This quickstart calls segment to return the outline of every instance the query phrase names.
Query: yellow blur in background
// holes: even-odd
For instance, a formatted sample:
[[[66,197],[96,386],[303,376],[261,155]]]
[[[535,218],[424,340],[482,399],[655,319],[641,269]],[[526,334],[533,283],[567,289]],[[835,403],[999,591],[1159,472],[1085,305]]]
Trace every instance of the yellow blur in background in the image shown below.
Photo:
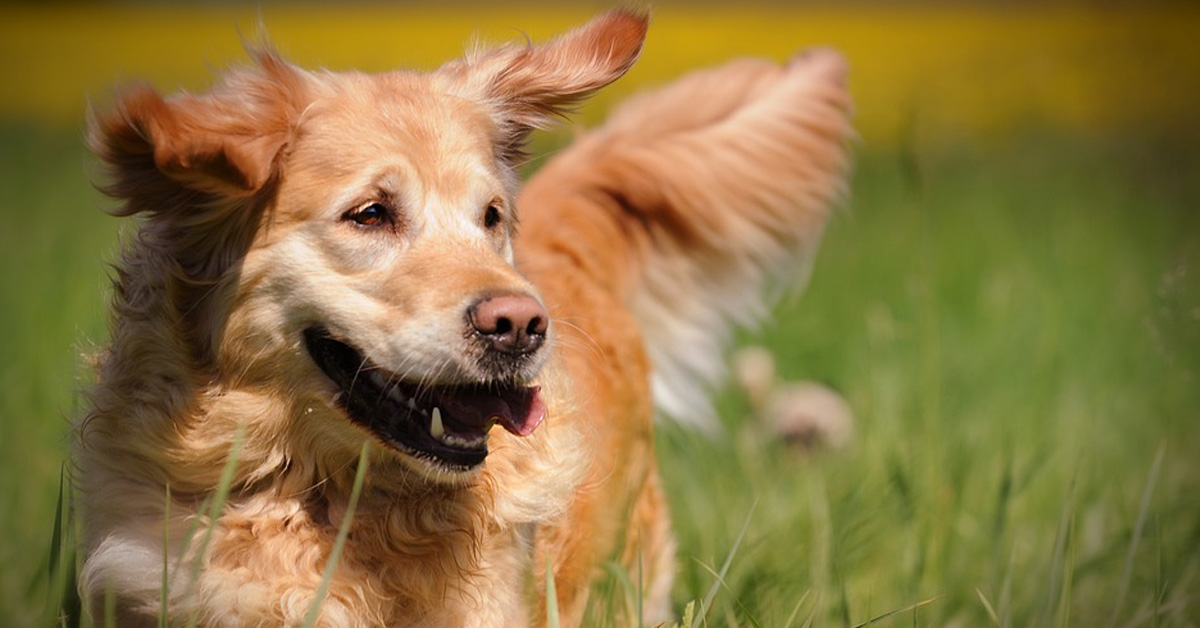
[[[651,32],[641,60],[628,77],[603,93],[582,113],[583,122],[594,123],[608,106],[640,85],[659,83],[690,69],[741,56],[762,56],[781,60],[810,45],[834,46],[850,58],[859,130],[866,146],[886,147],[913,134],[966,141],[991,139],[1018,129],[1057,128],[1086,133],[1145,128],[1191,135],[1200,129],[1200,5],[1156,5],[1149,9],[973,5],[969,8],[855,5],[851,8],[799,8],[768,4],[755,6],[670,5],[654,8]],[[242,40],[256,40],[263,32],[288,57],[302,66],[381,71],[403,67],[429,69],[460,54],[469,41],[543,40],[584,21],[604,7],[573,4],[509,7],[396,3],[345,6],[269,4],[258,8],[136,5],[29,6],[0,8],[0,57],[5,71],[0,87],[0,117],[80,126],[89,100],[104,106],[118,86],[143,79],[168,92],[181,88],[202,91],[221,67],[246,61]]]

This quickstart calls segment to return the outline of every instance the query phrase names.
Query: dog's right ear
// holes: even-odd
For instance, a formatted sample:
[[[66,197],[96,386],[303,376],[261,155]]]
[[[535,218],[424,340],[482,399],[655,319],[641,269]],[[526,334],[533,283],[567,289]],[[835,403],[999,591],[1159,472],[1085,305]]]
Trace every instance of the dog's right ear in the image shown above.
[[[154,231],[153,244],[175,260],[182,272],[191,279],[213,279],[232,266],[249,246],[261,218],[265,197],[276,182],[282,155],[292,137],[300,111],[306,104],[307,75],[268,50],[252,51],[258,64],[228,72],[211,92],[201,95],[181,94],[165,98],[150,88],[135,89],[122,96],[113,112],[91,119],[89,143],[108,170],[104,192],[124,203],[112,213],[122,216],[144,213],[150,218],[144,228]]]
[[[114,112],[92,120],[90,136],[91,147],[110,168],[112,179],[105,191],[128,202],[125,213],[170,211],[177,208],[146,205],[174,197],[170,189],[207,193],[224,197],[245,197],[261,189],[274,174],[276,158],[289,138],[300,72],[268,51],[258,51],[256,68],[231,71],[213,92],[202,95],[181,94],[166,99],[151,88],[140,88],[122,95]]]

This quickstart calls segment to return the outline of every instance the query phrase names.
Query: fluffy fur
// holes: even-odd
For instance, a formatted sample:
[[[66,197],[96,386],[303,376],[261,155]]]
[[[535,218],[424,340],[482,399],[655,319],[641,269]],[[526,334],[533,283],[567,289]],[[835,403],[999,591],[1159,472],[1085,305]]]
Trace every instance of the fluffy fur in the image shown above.
[[[695,74],[627,103],[608,124],[551,161],[516,197],[516,164],[529,131],[623,73],[640,53],[646,16],[617,11],[541,46],[483,50],[426,75],[402,71],[378,75],[303,71],[264,51],[253,67],[230,71],[209,94],[163,97],[148,88],[124,94],[117,110],[94,121],[91,143],[112,174],[107,191],[124,202],[118,213],[143,217],[117,268],[111,345],[101,356],[74,455],[85,530],[82,586],[96,613],[110,591],[123,625],[155,625],[160,614],[206,626],[296,626],[312,607],[339,528],[346,517],[359,451],[370,441],[369,468],[345,547],[318,614],[320,626],[512,626],[545,621],[545,565],[552,566],[563,625],[579,625],[598,566],[613,556],[646,574],[646,620],[668,616],[674,548],[652,449],[654,405],[683,420],[704,415],[704,382],[714,381],[730,326],[761,315],[765,280],[811,255],[845,171],[848,103],[840,57],[820,50],[784,65],[750,60]],[[462,465],[407,449],[354,413],[357,377],[379,381],[381,394],[400,381],[415,391],[497,390],[518,417],[488,435],[486,461]],[[547,330],[505,311],[529,337],[505,337],[477,321],[481,308],[498,294],[551,321]],[[354,381],[340,382],[317,336],[357,349]],[[236,458],[229,499],[216,517],[206,513],[232,451]]]

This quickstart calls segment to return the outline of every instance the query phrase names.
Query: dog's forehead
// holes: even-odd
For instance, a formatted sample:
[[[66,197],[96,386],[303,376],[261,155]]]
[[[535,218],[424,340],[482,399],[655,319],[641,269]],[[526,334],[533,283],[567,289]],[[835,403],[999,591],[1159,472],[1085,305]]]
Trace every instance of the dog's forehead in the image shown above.
[[[402,163],[415,170],[414,175],[425,181],[444,179],[448,172],[480,169],[498,172],[495,144],[499,129],[482,104],[440,91],[426,75],[400,72],[382,75],[349,74],[332,76],[305,110],[297,126],[291,151],[293,167],[320,170],[326,175],[355,176],[367,169],[378,168],[388,163]]]

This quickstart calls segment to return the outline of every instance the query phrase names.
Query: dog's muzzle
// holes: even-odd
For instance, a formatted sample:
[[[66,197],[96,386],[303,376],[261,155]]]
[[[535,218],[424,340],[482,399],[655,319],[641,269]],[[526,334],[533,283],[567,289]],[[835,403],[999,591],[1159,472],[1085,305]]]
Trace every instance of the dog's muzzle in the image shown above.
[[[480,465],[488,454],[487,444],[491,428],[497,424],[516,436],[530,435],[544,418],[546,410],[537,387],[494,381],[469,384],[437,385],[404,381],[370,362],[361,351],[348,342],[334,337],[323,327],[315,326],[304,330],[304,344],[314,363],[340,390],[337,402],[353,422],[365,428],[391,447],[450,471],[466,471]],[[496,353],[531,353],[541,346],[545,335],[545,323],[535,323],[528,304],[494,303],[493,299],[470,313],[475,330],[497,346]],[[507,312],[508,323],[498,322],[504,317],[497,314]]]

